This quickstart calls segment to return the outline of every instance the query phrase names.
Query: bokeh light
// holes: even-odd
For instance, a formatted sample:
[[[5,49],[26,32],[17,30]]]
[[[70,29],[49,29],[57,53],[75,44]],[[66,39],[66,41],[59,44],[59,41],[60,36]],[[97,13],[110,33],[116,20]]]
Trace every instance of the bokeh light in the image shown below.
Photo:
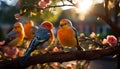
[[[91,7],[93,3],[93,0],[80,0],[79,2],[78,0],[78,5],[77,10],[81,13],[86,13]]]

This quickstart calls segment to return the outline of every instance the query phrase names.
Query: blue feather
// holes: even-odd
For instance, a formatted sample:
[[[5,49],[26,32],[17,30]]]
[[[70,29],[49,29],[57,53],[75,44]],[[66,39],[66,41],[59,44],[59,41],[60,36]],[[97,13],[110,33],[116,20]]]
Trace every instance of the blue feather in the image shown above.
[[[34,37],[30,43],[29,47],[26,52],[25,55],[21,61],[20,63],[22,66],[27,59],[33,50],[34,51],[37,47],[38,46],[43,46],[45,42],[49,40],[50,36],[50,30],[45,29],[45,28],[42,27],[38,29],[35,34]]]

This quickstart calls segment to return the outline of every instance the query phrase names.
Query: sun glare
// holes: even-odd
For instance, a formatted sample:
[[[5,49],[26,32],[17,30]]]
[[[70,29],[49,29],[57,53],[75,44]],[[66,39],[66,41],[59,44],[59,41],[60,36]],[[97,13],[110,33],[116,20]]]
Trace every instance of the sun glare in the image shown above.
[[[95,0],[96,3],[103,3],[105,1],[103,0]]]
[[[70,9],[75,7],[72,6],[65,6],[61,7],[63,11],[64,10]],[[64,1],[64,4],[68,5],[72,5],[70,2],[66,1]],[[58,5],[63,5],[63,2],[58,2]]]
[[[80,13],[86,13],[91,7],[93,3],[93,0],[81,0],[77,3],[79,4],[78,7],[78,11],[80,11]]]

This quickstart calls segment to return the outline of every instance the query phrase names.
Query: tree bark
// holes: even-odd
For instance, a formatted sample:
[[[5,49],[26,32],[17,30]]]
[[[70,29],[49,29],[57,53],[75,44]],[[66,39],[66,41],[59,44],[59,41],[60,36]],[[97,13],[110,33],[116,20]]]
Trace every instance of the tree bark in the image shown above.
[[[22,66],[20,65],[20,61],[22,58],[22,57],[11,60],[7,60],[0,62],[0,69],[24,69],[31,65],[46,63],[51,62],[63,62],[75,60],[92,60],[103,57],[103,56],[107,56],[114,55],[120,53],[120,46],[115,46],[117,47],[111,47],[106,49],[98,50],[83,51],[78,51],[64,52],[55,52],[54,54],[54,52],[42,54],[37,55],[33,56],[30,56],[26,62],[25,62],[24,66]]]

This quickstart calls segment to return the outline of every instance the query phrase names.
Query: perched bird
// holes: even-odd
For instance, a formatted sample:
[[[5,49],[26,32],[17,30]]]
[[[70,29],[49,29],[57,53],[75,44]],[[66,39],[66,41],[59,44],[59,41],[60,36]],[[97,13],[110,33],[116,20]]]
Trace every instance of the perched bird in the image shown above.
[[[25,37],[27,40],[31,40],[33,37],[38,28],[39,27],[35,26],[33,21],[31,20],[26,20],[24,24],[23,23],[25,33]]]
[[[38,27],[34,25],[34,22],[32,20],[28,19],[27,21],[26,19],[24,23],[23,24],[25,33],[25,37],[24,40],[25,38],[23,45],[24,43],[23,47],[25,48],[29,48],[28,47],[30,43],[30,42],[34,36],[35,33],[38,29]]]
[[[5,38],[5,43],[2,45],[0,46],[8,46],[12,47],[19,46],[22,42],[24,39],[25,34],[24,33],[24,29],[22,23],[18,22],[16,22],[13,27],[13,30],[9,32],[6,39]]]
[[[39,28],[34,35],[33,39],[32,39],[28,48],[26,51],[25,55],[21,61],[19,62],[23,65],[25,61],[26,61],[28,57],[31,53],[33,51],[38,47],[40,48],[44,48],[44,49],[48,46],[54,41],[54,37],[53,28],[54,28],[52,23],[47,21],[46,21],[42,23],[41,24],[39,27]]]
[[[77,30],[76,30],[74,26],[73,28],[72,22],[68,19],[61,19],[60,22],[60,26],[57,32],[57,36],[58,40],[62,46],[73,47],[71,48],[76,47],[77,47],[78,50],[82,50],[83,49],[79,46],[77,34]]]

